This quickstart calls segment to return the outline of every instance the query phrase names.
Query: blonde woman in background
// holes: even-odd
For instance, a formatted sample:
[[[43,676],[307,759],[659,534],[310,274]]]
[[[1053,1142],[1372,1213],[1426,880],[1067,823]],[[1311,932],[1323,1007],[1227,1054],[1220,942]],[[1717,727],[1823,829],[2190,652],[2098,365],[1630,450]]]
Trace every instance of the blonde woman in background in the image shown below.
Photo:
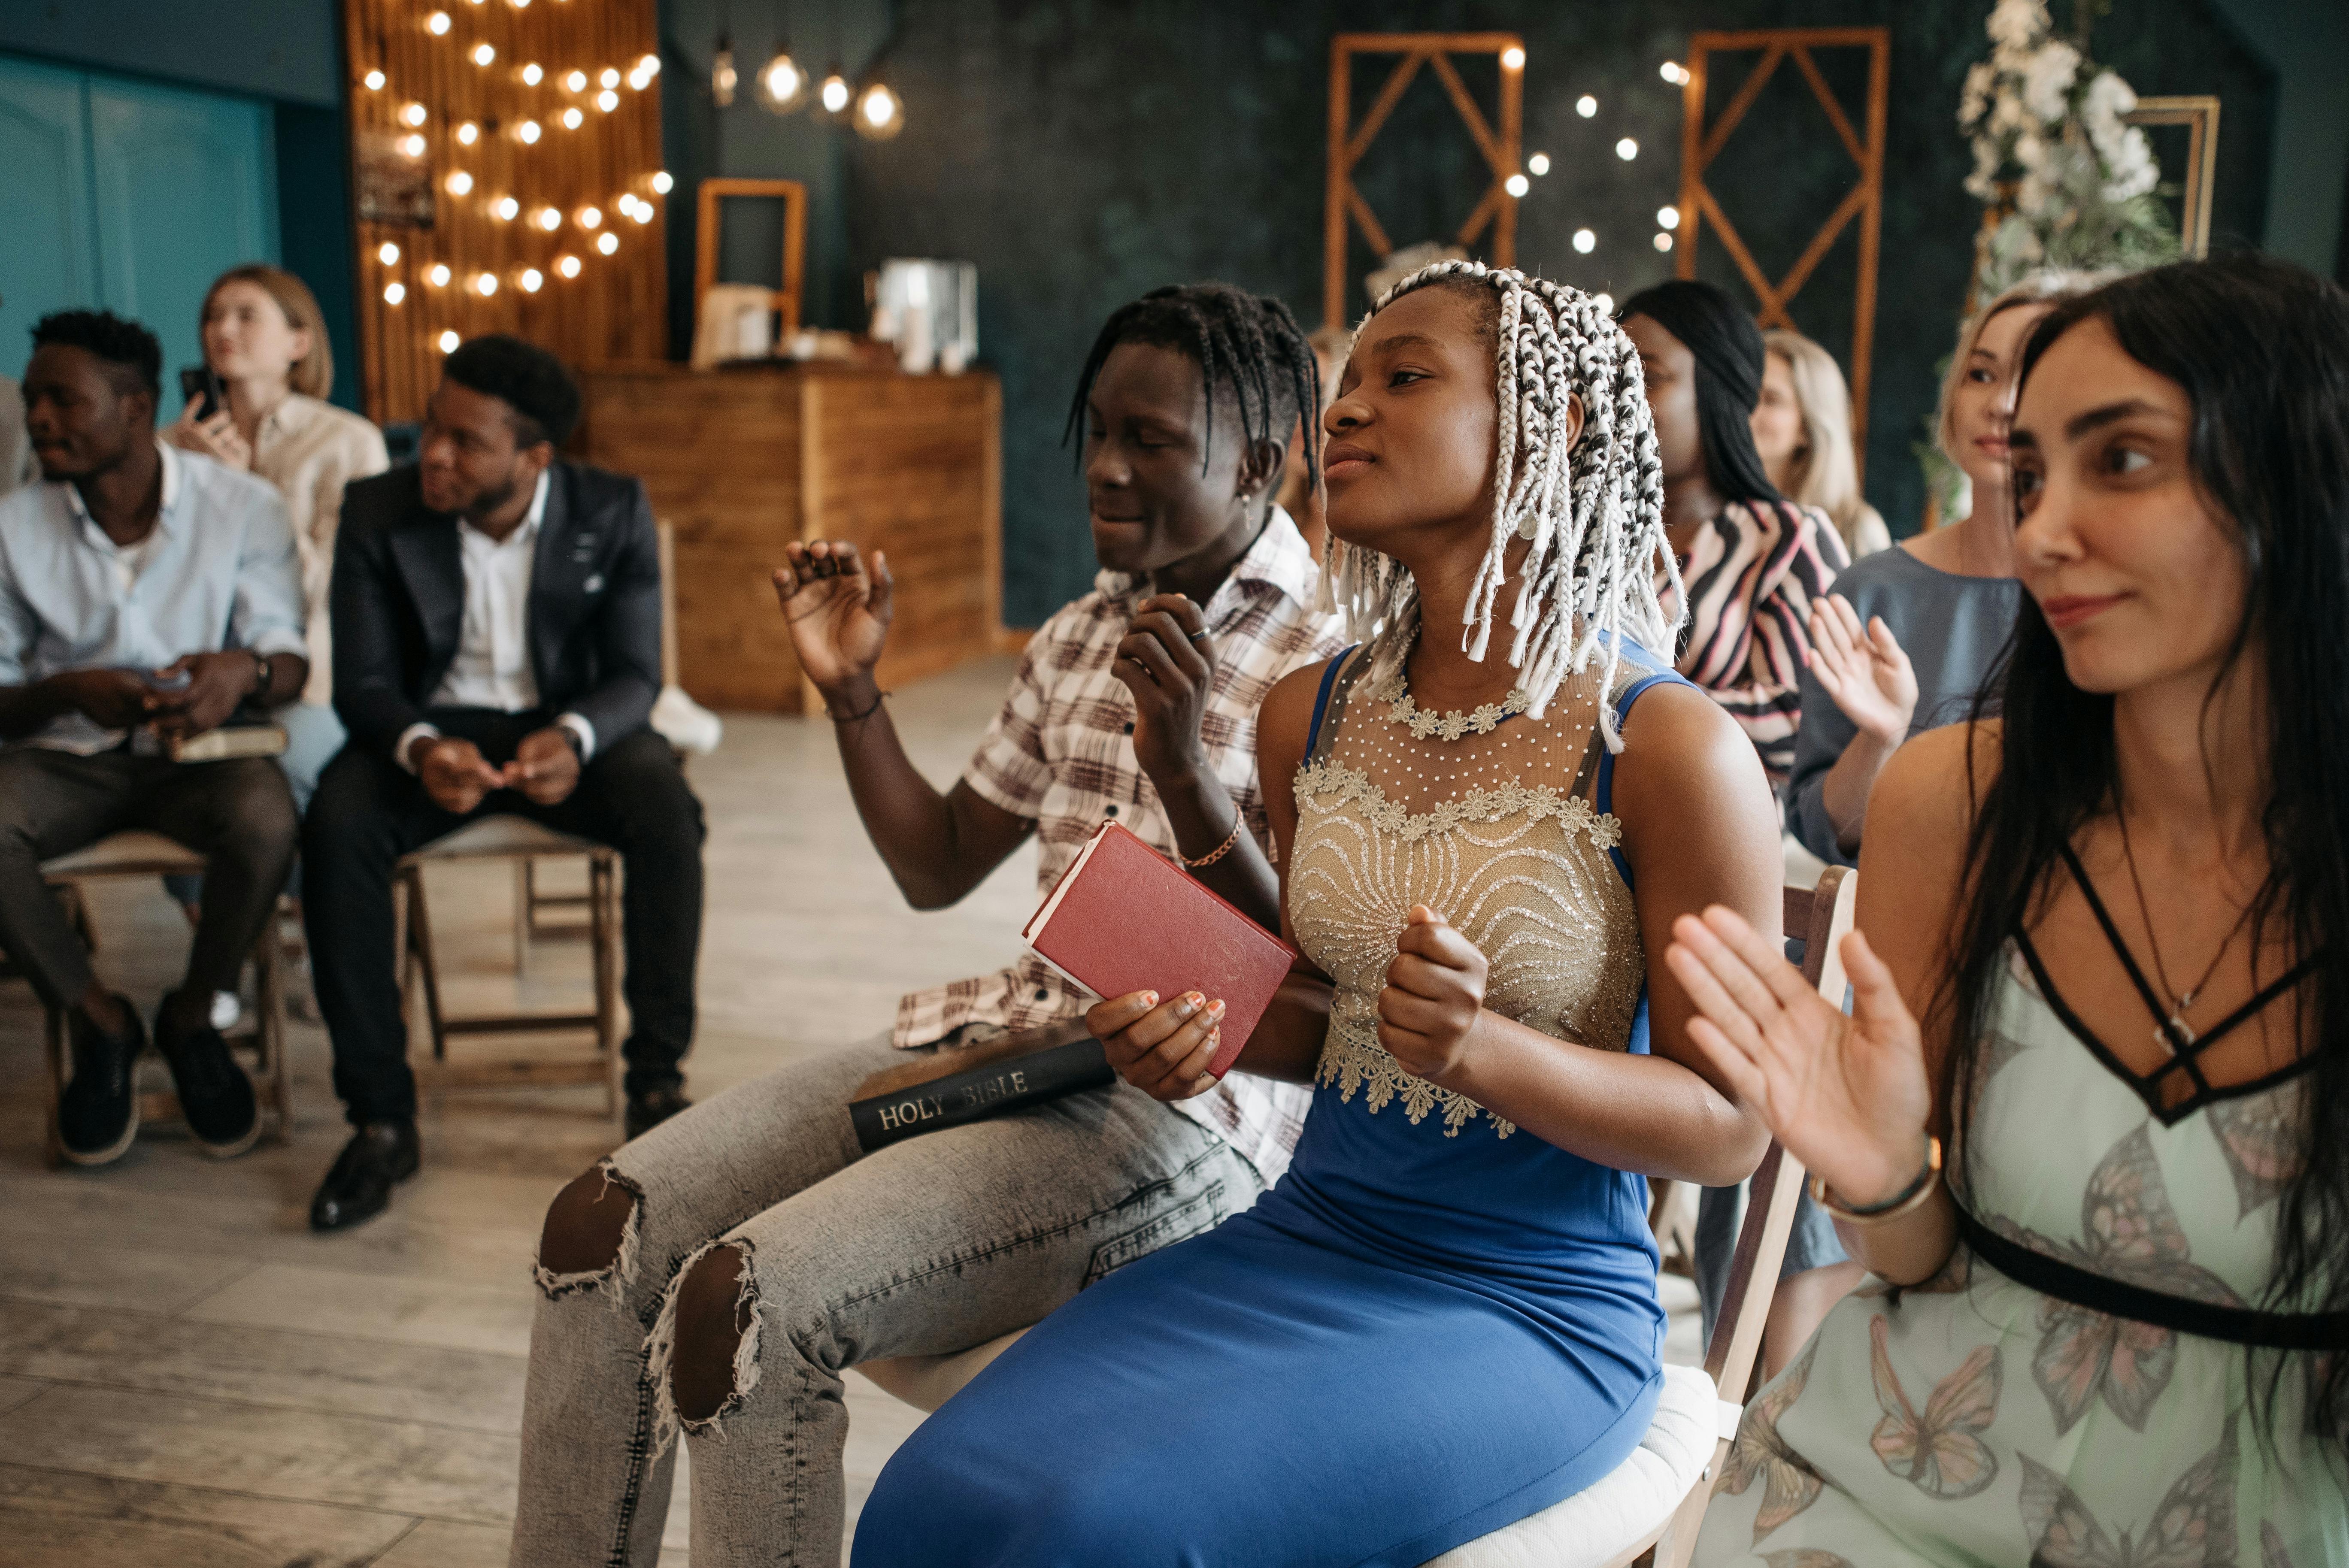
[[[1767,356],[1761,398],[1751,418],[1754,441],[1772,485],[1792,501],[1823,510],[1832,520],[1853,562],[1889,547],[1892,542],[1885,520],[1861,495],[1852,430],[1851,404],[1846,382],[1831,354],[1799,333],[1774,328],[1764,335]]]
[[[255,263],[233,269],[216,280],[203,302],[202,334],[205,362],[225,387],[226,406],[200,421],[193,401],[162,434],[177,447],[269,480],[285,499],[300,555],[306,605],[310,676],[301,700],[277,715],[289,732],[289,747],[282,760],[298,808],[305,808],[319,773],[343,743],[343,728],[331,708],[331,640],[326,595],[344,491],[347,482],[385,471],[389,466],[384,438],[373,423],[323,400],[333,380],[330,349],[316,300],[302,280],[277,267]]]
[[[1313,331],[1308,338],[1318,366],[1319,407],[1310,426],[1302,419],[1290,438],[1276,502],[1291,516],[1318,562],[1323,556],[1328,538],[1325,495],[1313,480],[1305,443],[1309,438],[1319,441],[1319,418],[1334,399],[1351,337],[1348,331],[1325,325]]]

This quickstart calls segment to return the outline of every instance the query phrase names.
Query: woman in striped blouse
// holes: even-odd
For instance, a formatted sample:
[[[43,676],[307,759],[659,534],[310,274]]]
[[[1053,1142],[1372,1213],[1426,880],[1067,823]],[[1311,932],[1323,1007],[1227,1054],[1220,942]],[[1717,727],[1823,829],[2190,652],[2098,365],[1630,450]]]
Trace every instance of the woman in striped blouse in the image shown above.
[[[1760,332],[1741,306],[1723,290],[1701,281],[1671,281],[1626,301],[1618,318],[1640,353],[1663,470],[1667,530],[1691,612],[1678,668],[1728,711],[1756,747],[1775,789],[1783,785],[1791,769],[1800,716],[1799,678],[1808,660],[1808,616],[1849,559],[1839,536],[1824,512],[1786,500],[1772,487],[1753,441],[1749,418],[1758,401],[1767,356]]]

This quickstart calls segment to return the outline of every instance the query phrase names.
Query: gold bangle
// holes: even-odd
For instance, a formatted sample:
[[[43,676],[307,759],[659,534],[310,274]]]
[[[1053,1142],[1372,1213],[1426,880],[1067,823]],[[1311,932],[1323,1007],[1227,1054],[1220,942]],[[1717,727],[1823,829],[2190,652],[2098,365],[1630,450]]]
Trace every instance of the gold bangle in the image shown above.
[[[1889,1202],[1855,1210],[1839,1203],[1831,1196],[1823,1178],[1814,1172],[1808,1179],[1808,1191],[1814,1202],[1835,1220],[1858,1226],[1875,1225],[1903,1217],[1921,1207],[1940,1185],[1943,1159],[1941,1140],[1929,1134],[1925,1138],[1925,1159],[1922,1170],[1908,1188]]]
[[[1186,869],[1196,870],[1211,864],[1226,855],[1237,845],[1243,827],[1243,818],[1236,812],[1235,822],[1230,833],[1217,847],[1204,856],[1195,859],[1180,855],[1178,845],[1178,857]]]

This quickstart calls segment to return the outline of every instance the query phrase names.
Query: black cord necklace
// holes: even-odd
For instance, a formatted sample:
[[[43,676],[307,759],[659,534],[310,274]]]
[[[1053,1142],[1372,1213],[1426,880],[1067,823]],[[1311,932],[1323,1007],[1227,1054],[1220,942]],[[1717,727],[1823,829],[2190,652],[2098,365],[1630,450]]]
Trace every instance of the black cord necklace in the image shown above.
[[[2134,854],[2125,812],[2116,799],[2115,812],[2135,896],[2145,927],[2158,980],[2170,1000],[2171,1016],[2154,1030],[2157,1040],[2174,1055],[2196,1043],[2197,1034],[2184,1020],[2184,1015],[2192,1006],[2250,920],[2253,905],[2246,904],[2201,976],[2184,993],[2176,992],[2168,977]]]

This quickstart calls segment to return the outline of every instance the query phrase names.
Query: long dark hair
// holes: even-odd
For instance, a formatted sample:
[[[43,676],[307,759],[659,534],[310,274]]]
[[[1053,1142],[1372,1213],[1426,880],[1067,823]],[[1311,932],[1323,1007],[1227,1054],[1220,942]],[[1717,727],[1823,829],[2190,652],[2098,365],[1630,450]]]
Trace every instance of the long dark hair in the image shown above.
[[[2314,961],[2297,995],[2309,1053],[2298,1171],[2282,1193],[2276,1219],[2275,1269],[2261,1305],[2293,1313],[2349,1311],[2349,1275],[2340,1239],[2349,1234],[2349,295],[2306,270],[2262,256],[2174,263],[2122,279],[2061,304],[2035,327],[2020,361],[2023,379],[2064,334],[2088,320],[2105,321],[2130,358],[2182,387],[2193,407],[2189,459],[2197,487],[2235,531],[2246,566],[2247,593],[2224,669],[2256,647],[2266,666],[2267,799],[2261,818],[2271,869],[2253,907],[2254,941],[2275,932],[2292,956]],[[2065,843],[2116,798],[2113,696],[2083,691],[2068,679],[2058,644],[2033,600],[2025,595],[2005,659],[1977,698],[1974,718],[1999,714],[1998,773],[1980,789],[1946,990],[1938,1003],[1951,1026],[1940,1091],[1952,1126],[1961,1136],[1982,1041],[1992,1026],[2008,938],[2032,917]],[[2312,1363],[2311,1425],[2338,1443],[2349,1435],[2349,1353]],[[2252,1387],[2269,1408],[2286,1359],[2276,1356]]]
[[[1656,322],[1689,348],[1695,362],[1695,396],[1702,457],[1713,486],[1725,500],[1778,504],[1783,499],[1770,481],[1753,438],[1750,421],[1760,397],[1766,365],[1766,348],[1760,331],[1745,310],[1721,287],[1699,280],[1673,280],[1640,292],[1625,302],[1617,314],[1619,323],[1642,315]]]

